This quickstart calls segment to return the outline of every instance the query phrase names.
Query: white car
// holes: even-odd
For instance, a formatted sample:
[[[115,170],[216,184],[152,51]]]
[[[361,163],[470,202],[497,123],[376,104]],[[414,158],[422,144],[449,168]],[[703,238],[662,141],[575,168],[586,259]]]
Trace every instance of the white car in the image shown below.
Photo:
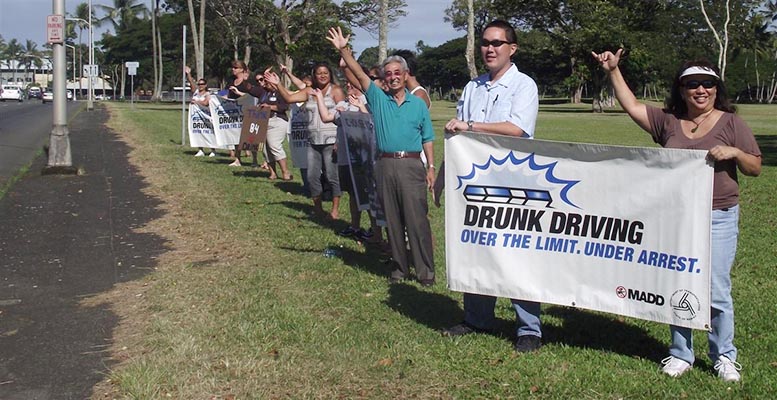
[[[0,100],[4,102],[4,101],[9,100],[16,100],[19,102],[23,102],[23,91],[17,86],[3,85],[0,94]]]
[[[51,90],[47,89],[45,90],[44,91],[42,97],[42,103],[44,104],[48,102],[53,102],[53,93]]]
[[[50,89],[46,89],[43,93],[42,98],[42,103],[53,102],[53,93]],[[73,100],[73,92],[69,90],[66,91],[66,96],[67,100]]]

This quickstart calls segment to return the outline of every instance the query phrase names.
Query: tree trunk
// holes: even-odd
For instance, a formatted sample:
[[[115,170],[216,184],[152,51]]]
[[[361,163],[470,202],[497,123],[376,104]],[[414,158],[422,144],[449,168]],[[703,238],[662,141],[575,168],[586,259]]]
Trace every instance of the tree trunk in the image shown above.
[[[475,44],[474,25],[474,9],[473,0],[467,0],[467,11],[468,15],[467,30],[467,41],[465,57],[466,59],[470,78],[472,79],[477,76],[477,71],[475,63]]]
[[[379,39],[378,58],[378,62],[382,62],[387,56],[387,43],[388,21],[388,0],[380,0],[379,16],[380,18]]]
[[[163,84],[164,76],[163,61],[162,52],[161,31],[158,27],[157,32],[157,36],[156,38],[157,42],[158,56],[159,70],[159,74],[158,83],[154,91],[157,93],[157,98],[160,99],[161,97],[161,92]]]
[[[153,82],[154,92],[150,100],[153,101],[157,101],[159,97],[158,91],[156,89],[159,83],[158,58],[158,50],[156,36],[157,31],[156,22],[157,0],[153,0],[152,5],[151,23],[152,27],[152,51],[153,69],[154,75]]]
[[[699,0],[701,10],[707,24],[714,35],[719,48],[718,61],[718,67],[720,71],[720,79],[725,81],[725,77],[727,58],[727,52],[729,39],[728,34],[728,26],[730,22],[730,0],[726,0],[726,19],[723,26],[723,38],[721,38],[717,30],[711,22],[704,6],[704,0]]]
[[[187,0],[188,4],[191,28],[192,34],[193,46],[195,57],[196,72],[198,77],[204,77],[204,30],[205,14],[206,0],[201,0],[199,18],[199,27],[197,21],[195,18],[193,0]]]

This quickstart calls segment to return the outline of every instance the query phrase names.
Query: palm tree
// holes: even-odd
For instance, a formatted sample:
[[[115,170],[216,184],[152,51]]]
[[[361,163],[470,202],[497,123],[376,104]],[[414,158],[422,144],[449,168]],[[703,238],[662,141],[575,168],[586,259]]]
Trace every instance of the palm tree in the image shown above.
[[[118,31],[126,27],[130,21],[139,18],[146,17],[149,11],[144,4],[140,3],[140,0],[113,0],[113,6],[97,5],[94,6],[107,14],[103,18],[99,19],[99,23],[110,22],[116,31]]]
[[[23,48],[21,44],[16,38],[10,40],[5,47],[3,58],[5,58],[8,63],[8,67],[12,69],[12,82],[16,83],[16,71],[19,66],[15,63],[12,64],[12,61],[18,62],[20,57],[23,52]]]
[[[37,43],[29,39],[27,39],[25,44],[22,48],[22,52],[19,56],[19,60],[24,67],[25,71],[24,75],[25,83],[27,78],[28,70],[30,68],[37,64],[40,64],[41,53],[38,47]],[[32,81],[35,82],[35,73],[33,69],[33,77]]]
[[[88,3],[79,3],[76,8],[73,17],[76,18],[76,25],[79,30],[79,64],[78,71],[83,71],[83,45],[82,38],[83,30],[89,28],[88,22],[90,19],[90,9]],[[79,86],[79,94],[83,93],[83,88],[81,86],[82,79],[78,78]],[[96,18],[92,18],[92,20],[96,20]]]

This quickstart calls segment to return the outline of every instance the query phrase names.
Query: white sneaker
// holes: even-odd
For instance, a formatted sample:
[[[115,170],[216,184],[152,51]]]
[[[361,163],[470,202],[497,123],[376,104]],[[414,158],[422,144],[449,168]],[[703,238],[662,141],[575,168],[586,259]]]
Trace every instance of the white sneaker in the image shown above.
[[[197,157],[201,157],[206,155],[205,154],[201,149],[193,156]]]
[[[735,361],[733,361],[726,357],[721,355],[715,363],[714,365],[714,369],[717,373],[719,378],[726,382],[740,382],[741,376],[739,372],[742,368],[740,364]]]
[[[208,156],[209,157],[216,157],[216,153],[214,152],[210,152]]]
[[[673,377],[679,377],[692,368],[692,365],[685,361],[681,359],[670,356],[661,361],[663,366],[662,371],[666,374]]]

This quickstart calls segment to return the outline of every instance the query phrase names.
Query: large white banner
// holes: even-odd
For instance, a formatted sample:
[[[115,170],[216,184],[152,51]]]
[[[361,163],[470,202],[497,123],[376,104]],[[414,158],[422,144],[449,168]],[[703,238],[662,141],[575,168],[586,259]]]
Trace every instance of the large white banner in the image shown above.
[[[221,148],[217,142],[209,110],[200,107],[194,104],[189,104],[188,121],[188,126],[190,147]]]
[[[240,143],[240,138],[242,127],[242,108],[237,102],[221,98],[218,96],[211,96],[209,104],[210,108],[210,113],[218,147],[225,148],[229,148]]]
[[[713,167],[706,160],[706,151],[645,148],[551,142],[482,134],[462,133],[445,139],[445,176],[446,260],[449,286],[452,290],[543,302],[606,312],[698,329],[708,329],[710,318],[710,234]]]

